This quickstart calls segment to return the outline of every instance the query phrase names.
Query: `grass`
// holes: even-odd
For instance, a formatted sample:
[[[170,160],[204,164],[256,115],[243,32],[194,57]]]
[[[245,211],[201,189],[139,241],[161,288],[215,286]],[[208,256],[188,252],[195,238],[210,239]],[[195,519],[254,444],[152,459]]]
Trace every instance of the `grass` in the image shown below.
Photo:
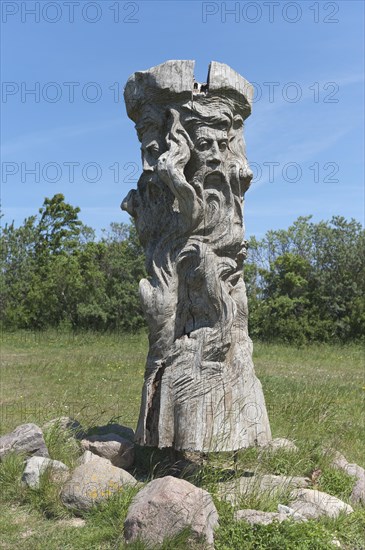
[[[146,335],[142,333],[134,336],[98,335],[91,333],[76,335],[53,332],[39,333],[18,332],[18,333],[2,335],[2,357],[1,430],[2,434],[23,422],[34,422],[41,425],[50,419],[61,415],[74,417],[87,427],[115,418],[124,425],[134,426],[139,410],[140,396],[143,378],[147,341]]]
[[[234,522],[232,511],[227,505],[225,509],[220,505],[221,527],[218,531],[215,541],[215,550],[262,550],[266,549],[275,550],[332,550],[336,547],[331,543],[335,538],[341,542],[343,548],[360,550],[364,548],[364,515],[362,511],[356,511],[352,516],[342,516],[335,520],[322,519],[317,521],[313,520],[304,523],[287,521],[280,523],[275,522],[268,526],[258,525],[254,527],[243,521]]]
[[[195,481],[215,494],[218,482],[248,471],[294,475],[309,475],[318,467],[322,472],[315,487],[348,501],[354,480],[330,466],[331,453],[323,449],[335,449],[343,453],[349,461],[365,466],[363,404],[364,399],[363,352],[358,345],[340,346],[315,345],[299,348],[277,345],[256,344],[254,354],[255,367],[263,386],[274,437],[288,437],[296,442],[300,452],[259,453],[255,448],[242,451],[236,456],[210,456]],[[72,416],[86,428],[106,423],[112,420],[134,428],[138,417],[148,337],[143,333],[128,335],[71,334],[54,332],[38,333],[2,333],[1,398],[1,433],[7,433],[21,423],[34,422],[41,426],[50,419],[60,416]],[[123,549],[123,523],[134,491],[124,491],[84,516],[85,526],[75,527],[71,513],[64,509],[59,500],[59,487],[44,475],[39,489],[31,490],[23,487],[20,480],[23,468],[23,457],[11,456],[0,466],[0,481],[1,485],[0,512],[3,542],[1,548],[58,549]],[[215,543],[216,550],[251,549],[312,549],[333,548],[331,541],[337,537],[346,549],[361,550],[364,546],[365,511],[359,506],[351,516],[302,524],[289,522],[253,527],[245,522],[234,522],[232,506],[214,497],[221,520]],[[52,458],[63,461],[72,469],[80,452],[78,444],[66,436],[55,426],[44,434]],[[240,506],[275,511],[278,503],[285,504],[286,495],[260,497],[255,493],[241,499]],[[182,533],[179,537],[164,544],[166,550],[204,547],[189,543],[189,533]],[[135,550],[145,548],[140,542],[127,547]],[[150,476],[156,472],[151,461]]]

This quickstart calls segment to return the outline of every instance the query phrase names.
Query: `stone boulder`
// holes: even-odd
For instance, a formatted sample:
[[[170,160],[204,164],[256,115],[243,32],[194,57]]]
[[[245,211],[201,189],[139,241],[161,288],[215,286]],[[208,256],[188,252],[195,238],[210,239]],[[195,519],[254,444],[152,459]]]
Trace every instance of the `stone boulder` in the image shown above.
[[[0,460],[8,454],[13,452],[16,453],[23,453],[29,455],[45,457],[50,457],[44,440],[42,431],[36,424],[28,423],[19,426],[12,432],[0,437]]]
[[[351,501],[356,504],[361,503],[365,504],[365,469],[358,465],[353,463],[349,463],[345,457],[340,453],[336,452],[334,456],[333,462],[333,466],[343,471],[349,475],[354,477],[356,481],[351,495]]]
[[[52,481],[65,481],[69,474],[69,468],[62,462],[43,457],[33,456],[26,460],[26,465],[22,476],[22,480],[28,487],[35,488],[39,488],[40,479],[41,475],[48,470]]]
[[[347,472],[351,475],[355,475],[356,480],[351,496],[351,500],[354,504],[359,503],[365,504],[365,469],[357,465],[350,465],[355,466],[354,473],[355,474],[351,474],[351,469]]]
[[[290,440],[285,438],[274,438],[266,445],[262,447],[261,446],[262,451],[268,451],[274,453],[274,452],[282,450],[290,452],[298,452],[298,448],[293,441]]]
[[[283,521],[291,519],[295,521],[308,521],[304,517],[288,507],[280,505],[278,506],[279,512],[265,512],[257,510],[249,509],[239,510],[235,512],[234,517],[236,521],[243,520],[253,525],[258,524],[267,525],[272,523],[276,521],[280,523]]]
[[[112,423],[104,425],[92,427],[85,433],[84,437],[89,438],[90,436],[97,435],[116,434],[119,436],[132,442],[134,441],[134,433],[133,429],[116,423]]]
[[[293,509],[286,505],[278,504],[278,511],[281,515],[285,515],[287,519],[288,518],[292,517],[294,519],[300,521],[306,521],[306,518],[305,518],[299,514]]]
[[[92,460],[99,458],[98,455],[95,454],[90,451],[85,451],[77,460],[77,466],[84,464]]]
[[[79,517],[71,517],[73,518],[68,518],[62,519],[57,521],[57,526],[67,527],[78,528],[82,528],[86,526],[86,520]]]
[[[132,475],[120,468],[113,466],[109,460],[99,457],[95,455],[95,458],[77,466],[61,491],[61,500],[66,507],[77,511],[83,511],[91,509],[94,505],[98,504],[108,499],[112,494],[123,489],[123,487],[138,484]]]
[[[251,509],[245,509],[243,510],[239,510],[235,512],[234,517],[237,522],[243,520],[253,525],[258,524],[267,525],[277,521],[281,522],[280,514],[275,512],[267,512]]]
[[[133,464],[134,460],[134,446],[132,442],[114,433],[110,433],[103,435],[92,435],[87,437],[89,438],[81,440],[81,446],[83,450],[88,451],[107,459],[115,466],[126,469],[130,468]]]
[[[218,494],[220,498],[229,501],[232,505],[236,506],[241,498],[253,494],[268,494],[272,495],[282,493],[294,488],[303,487],[308,487],[310,483],[308,478],[296,476],[285,476],[266,474],[264,475],[254,475],[245,477],[241,477],[230,481],[218,483]]]
[[[208,545],[212,545],[214,528],[218,525],[218,514],[210,494],[186,481],[169,476],[151,481],[141,490],[132,501],[124,526],[124,535],[127,543],[141,538],[147,545],[155,546],[162,543],[165,538],[171,538],[187,528],[191,529],[192,537],[204,537]]]
[[[290,496],[291,500],[289,504],[290,508],[308,519],[315,519],[321,516],[327,516],[332,518],[336,518],[341,513],[351,514],[353,511],[352,507],[339,499],[326,493],[317,490],[307,489],[295,489]]]

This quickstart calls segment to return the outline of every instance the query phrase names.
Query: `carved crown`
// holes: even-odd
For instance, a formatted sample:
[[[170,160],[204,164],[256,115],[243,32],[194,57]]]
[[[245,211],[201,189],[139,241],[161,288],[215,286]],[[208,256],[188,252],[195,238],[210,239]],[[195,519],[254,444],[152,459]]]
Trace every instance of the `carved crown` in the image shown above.
[[[147,70],[135,72],[127,81],[124,91],[124,95],[128,116],[136,122],[144,105],[154,103],[159,104],[184,103],[196,99],[200,96],[217,96],[223,99],[228,97],[234,104],[235,109],[244,119],[250,116],[253,97],[253,86],[238,73],[226,64],[212,61],[209,66],[207,82],[202,84],[195,81],[194,76],[195,60],[170,60]]]

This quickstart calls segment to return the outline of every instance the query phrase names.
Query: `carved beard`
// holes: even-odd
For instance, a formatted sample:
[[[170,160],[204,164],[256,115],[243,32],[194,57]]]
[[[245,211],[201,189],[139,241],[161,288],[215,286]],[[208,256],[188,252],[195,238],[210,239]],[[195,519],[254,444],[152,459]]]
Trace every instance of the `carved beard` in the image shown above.
[[[216,187],[216,189],[221,191],[223,187],[227,186],[228,182],[224,167],[222,168],[213,169],[205,165],[203,165],[195,172],[189,183],[190,183],[197,192],[198,196],[202,198],[203,189]]]

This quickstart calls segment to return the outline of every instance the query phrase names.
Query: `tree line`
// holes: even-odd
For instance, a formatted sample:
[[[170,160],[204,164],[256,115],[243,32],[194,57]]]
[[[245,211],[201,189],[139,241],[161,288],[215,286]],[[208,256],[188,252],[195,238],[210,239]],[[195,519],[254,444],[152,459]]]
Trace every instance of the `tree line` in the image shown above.
[[[1,325],[4,330],[24,329],[39,330],[49,328],[136,331],[145,325],[139,301],[138,281],[145,276],[144,255],[133,224],[113,223],[97,240],[94,231],[79,220],[80,209],[67,203],[61,193],[50,198],[46,198],[37,215],[26,218],[22,225],[5,224],[0,233],[1,255]],[[250,239],[244,273],[248,294],[250,335],[254,339],[301,344],[310,341],[331,341],[346,342],[363,338],[365,325],[365,232],[358,221],[336,217],[315,224],[310,217],[299,217],[287,230],[268,231],[262,240]]]

